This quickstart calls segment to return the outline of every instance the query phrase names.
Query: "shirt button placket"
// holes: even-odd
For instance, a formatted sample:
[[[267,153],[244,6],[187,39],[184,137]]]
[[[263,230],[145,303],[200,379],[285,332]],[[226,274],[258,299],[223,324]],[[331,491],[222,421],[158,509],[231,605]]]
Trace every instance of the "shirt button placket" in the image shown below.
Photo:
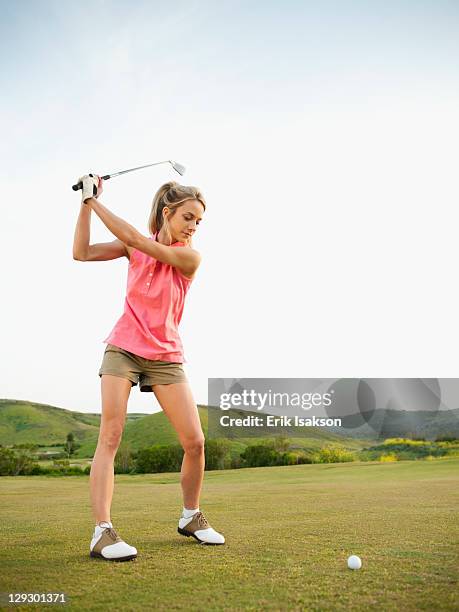
[[[147,289],[145,290],[145,294],[147,293],[151,282],[152,272],[149,273],[149,278],[150,280],[146,282]]]

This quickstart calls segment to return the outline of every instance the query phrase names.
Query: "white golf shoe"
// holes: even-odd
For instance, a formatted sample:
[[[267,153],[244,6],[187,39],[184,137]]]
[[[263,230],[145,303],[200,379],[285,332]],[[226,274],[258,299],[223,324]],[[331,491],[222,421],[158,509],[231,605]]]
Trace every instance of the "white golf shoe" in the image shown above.
[[[213,529],[209,524],[207,520],[202,513],[203,512],[197,511],[192,517],[186,518],[182,516],[179,520],[178,533],[187,537],[193,537],[202,544],[224,544],[225,540],[224,536]]]
[[[101,522],[95,529],[93,537],[90,546],[90,557],[98,557],[106,560],[117,561],[125,561],[133,559],[137,557],[137,549],[129,545],[121,539],[111,525],[111,523]]]

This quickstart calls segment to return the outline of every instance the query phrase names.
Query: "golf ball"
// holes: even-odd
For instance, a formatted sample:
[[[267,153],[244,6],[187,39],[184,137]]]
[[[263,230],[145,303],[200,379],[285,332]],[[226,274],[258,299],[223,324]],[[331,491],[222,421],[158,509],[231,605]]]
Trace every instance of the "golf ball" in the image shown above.
[[[347,561],[348,568],[355,570],[356,569],[360,569],[362,565],[362,562],[360,558],[356,555],[350,555]]]

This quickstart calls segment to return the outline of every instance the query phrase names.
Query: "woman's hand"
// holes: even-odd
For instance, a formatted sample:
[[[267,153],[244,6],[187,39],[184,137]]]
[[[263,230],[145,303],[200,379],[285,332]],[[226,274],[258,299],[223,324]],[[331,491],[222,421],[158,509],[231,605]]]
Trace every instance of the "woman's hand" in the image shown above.
[[[95,174],[91,173],[92,174],[84,175],[77,180],[77,182],[82,182],[82,197],[81,204],[86,203],[86,200],[90,198],[98,198],[103,191],[103,179],[99,176]]]

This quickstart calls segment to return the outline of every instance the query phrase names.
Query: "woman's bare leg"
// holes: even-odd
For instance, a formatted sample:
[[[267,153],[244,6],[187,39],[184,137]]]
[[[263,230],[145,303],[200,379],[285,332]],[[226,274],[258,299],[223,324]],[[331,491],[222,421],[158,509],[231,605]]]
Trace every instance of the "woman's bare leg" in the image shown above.
[[[110,521],[110,514],[114,485],[114,459],[119,446],[125,422],[128,401],[132,385],[128,379],[105,374],[101,376],[102,415],[97,448],[92,462],[90,474],[90,493],[92,509],[96,524],[102,521]]]
[[[193,509],[199,507],[199,499],[203,481],[205,462],[204,444],[205,440],[202,430],[197,407],[188,382],[165,385],[155,384],[152,388],[161,407],[177,433],[181,444],[184,450],[184,455],[181,468],[181,483],[183,494],[183,504],[185,508]]]

